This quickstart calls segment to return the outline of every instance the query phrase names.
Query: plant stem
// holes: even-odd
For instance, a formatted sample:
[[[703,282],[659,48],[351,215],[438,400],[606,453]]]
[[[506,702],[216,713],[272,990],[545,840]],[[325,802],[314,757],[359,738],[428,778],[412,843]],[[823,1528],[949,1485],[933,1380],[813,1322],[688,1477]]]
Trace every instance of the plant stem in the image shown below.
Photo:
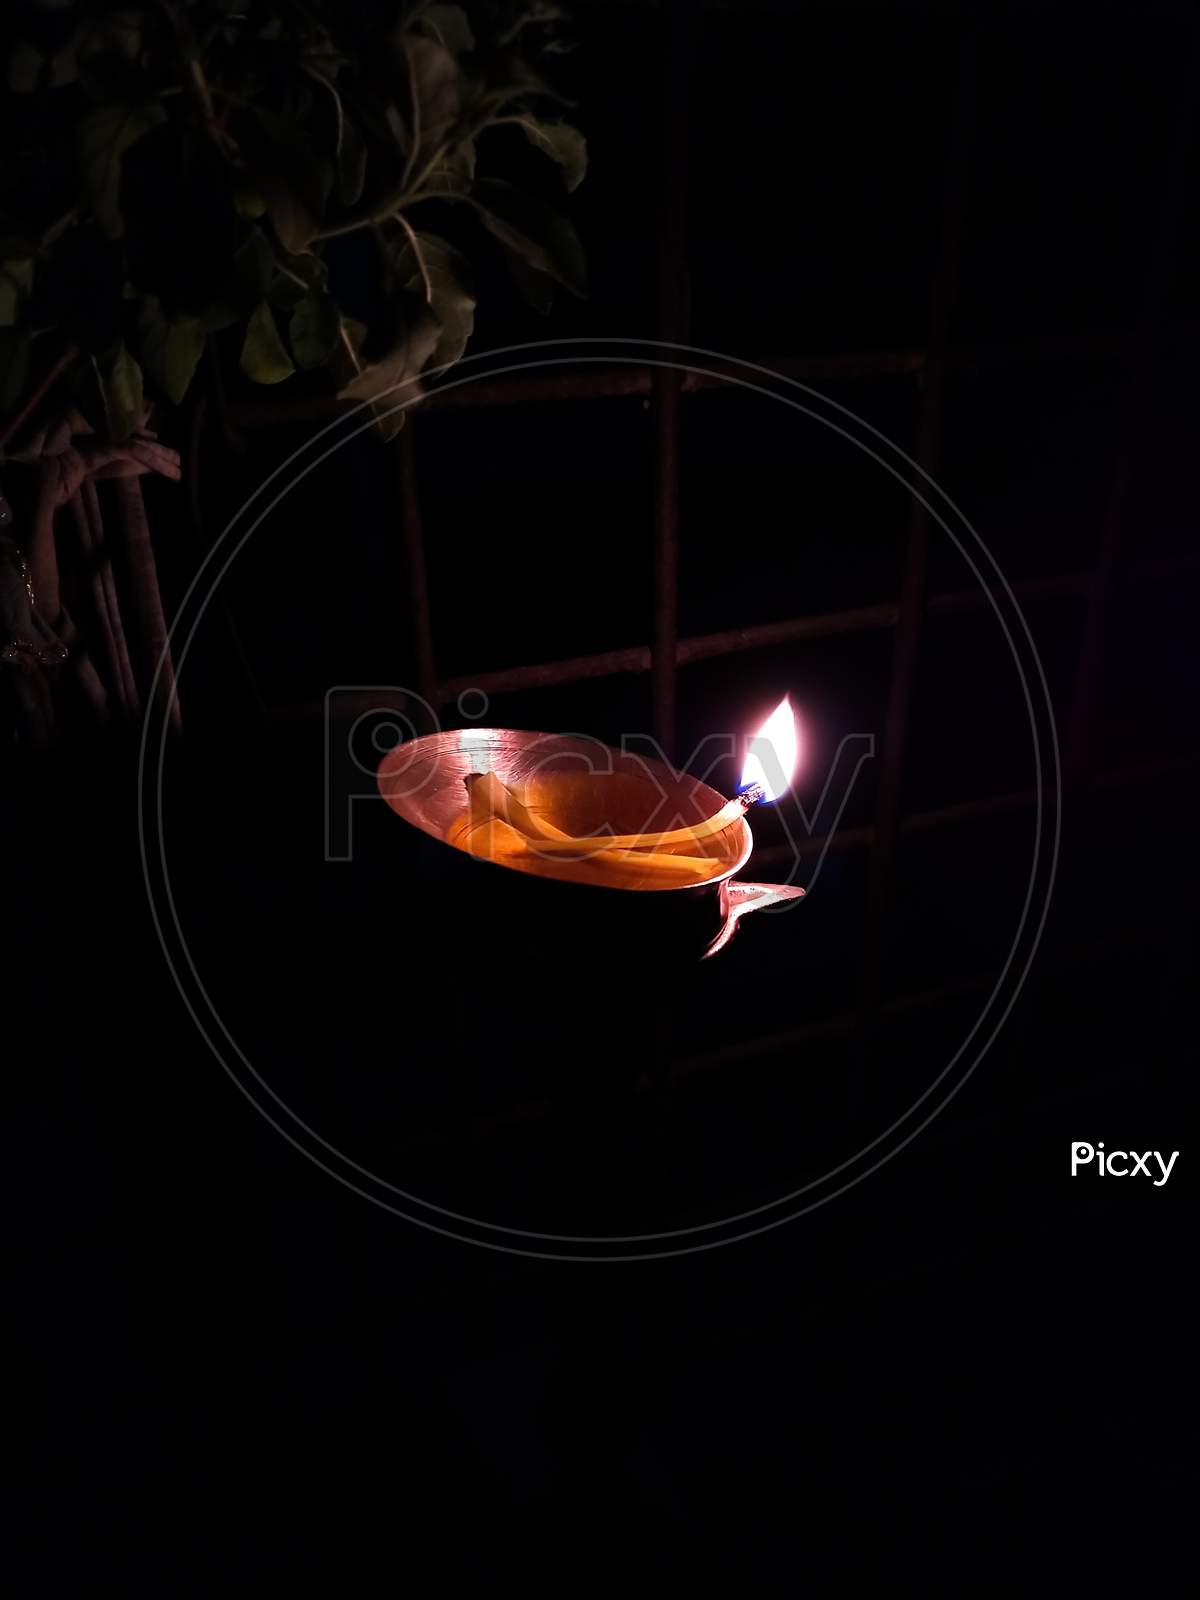
[[[393,219],[399,223],[409,238],[423,281],[426,303],[432,304],[433,294],[432,285],[427,266],[415,232],[405,217],[400,212],[396,212]]]
[[[421,128],[420,105],[412,54],[406,47],[405,54],[412,109],[411,130],[411,145],[402,176],[402,188],[407,188],[420,146]]]
[[[421,188],[445,152],[446,145],[440,144],[412,183],[411,190],[404,181],[384,202],[368,211],[358,214],[317,232],[313,241],[318,242],[375,226],[387,220],[405,207],[430,198],[460,198],[456,195],[444,194],[434,191],[422,195]]]
[[[336,128],[335,153],[341,157],[344,137],[344,111],[341,98],[333,82],[310,66],[302,65],[301,70],[308,76],[328,89],[333,98],[336,112]]]
[[[356,375],[361,375],[363,367],[345,324],[345,319],[339,313],[339,335]]]

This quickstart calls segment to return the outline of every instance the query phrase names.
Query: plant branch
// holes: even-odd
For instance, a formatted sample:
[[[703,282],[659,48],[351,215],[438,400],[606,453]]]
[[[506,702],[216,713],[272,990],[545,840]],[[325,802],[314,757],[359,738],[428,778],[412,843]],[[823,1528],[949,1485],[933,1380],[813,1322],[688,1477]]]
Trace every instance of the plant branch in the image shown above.
[[[339,336],[350,361],[352,367],[356,374],[361,374],[363,370],[363,365],[351,339],[345,322],[345,318],[339,315]]]
[[[420,105],[414,65],[411,51],[406,46],[405,53],[412,111],[411,122],[411,145],[402,175],[402,189],[407,189],[415,161],[420,147],[421,131]]]
[[[208,125],[214,121],[214,110],[208,84],[201,65],[195,37],[189,20],[174,0],[159,0],[159,5],[169,21],[180,56],[185,66],[189,90],[199,105],[203,119]]]
[[[298,274],[293,271],[276,257],[274,263],[276,269],[296,285],[307,292],[312,288],[311,284]]]
[[[301,71],[314,80],[326,87],[332,96],[336,112],[336,128],[335,153],[341,157],[344,138],[344,110],[341,98],[334,83],[317,70],[306,64],[302,64]]]
[[[42,236],[38,250],[39,256],[48,250],[77,219],[79,215],[79,207],[75,205],[48,227]]]
[[[426,302],[432,305],[433,295],[432,284],[426,263],[415,232],[407,220],[401,213],[397,212],[394,216],[394,220],[399,223],[406,234],[413,250],[423,282]]]
[[[445,152],[446,144],[440,143],[417,176],[410,189],[404,182],[382,202],[365,211],[361,211],[317,232],[314,237],[317,242],[373,227],[386,221],[404,207],[429,198],[446,198],[437,192],[422,194],[421,189]]]

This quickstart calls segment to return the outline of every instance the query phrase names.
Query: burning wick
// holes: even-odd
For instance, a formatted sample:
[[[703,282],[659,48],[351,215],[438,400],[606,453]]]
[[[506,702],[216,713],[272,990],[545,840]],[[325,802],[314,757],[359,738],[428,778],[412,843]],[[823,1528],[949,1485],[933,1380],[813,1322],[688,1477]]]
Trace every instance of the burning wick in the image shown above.
[[[771,801],[777,800],[790,784],[799,754],[799,738],[795,716],[786,695],[764,724],[750,740],[741,778],[742,789],[747,793],[758,787],[762,792],[759,798]]]

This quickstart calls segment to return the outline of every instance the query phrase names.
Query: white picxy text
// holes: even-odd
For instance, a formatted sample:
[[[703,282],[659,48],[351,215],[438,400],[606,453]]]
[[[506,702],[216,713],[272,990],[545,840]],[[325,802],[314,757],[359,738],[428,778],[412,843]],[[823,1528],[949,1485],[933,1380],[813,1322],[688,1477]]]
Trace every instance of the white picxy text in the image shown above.
[[[1153,1178],[1154,1186],[1160,1187],[1166,1184],[1180,1152],[1174,1151],[1166,1162],[1158,1151],[1139,1153],[1115,1149],[1106,1154],[1103,1141],[1094,1147],[1088,1142],[1076,1141],[1071,1144],[1071,1176],[1075,1177],[1080,1169],[1094,1162],[1099,1176],[1145,1176]],[[1161,1177],[1154,1177],[1150,1165],[1151,1161],[1157,1162]]]

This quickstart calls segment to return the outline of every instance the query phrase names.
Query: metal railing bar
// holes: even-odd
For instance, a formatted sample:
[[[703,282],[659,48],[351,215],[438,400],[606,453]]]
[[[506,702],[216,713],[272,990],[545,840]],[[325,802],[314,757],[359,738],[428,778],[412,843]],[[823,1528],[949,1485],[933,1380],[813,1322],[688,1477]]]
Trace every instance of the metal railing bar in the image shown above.
[[[895,622],[896,605],[888,603],[833,612],[679,639],[676,646],[677,664],[682,666],[716,657],[798,640],[823,638],[890,627]],[[495,693],[553,686],[600,677],[649,671],[651,663],[651,650],[644,645],[570,658],[451,678],[442,682],[440,693],[444,702],[453,698],[464,688],[476,686]]]
[[[461,411],[555,404],[562,402],[649,397],[655,368],[614,364],[486,378],[442,390],[434,389],[419,403],[423,417]],[[1002,342],[970,343],[949,347],[945,359],[946,371],[982,372],[1042,362],[1062,364],[1132,360],[1136,351],[1137,331],[1109,329],[1023,337]],[[755,365],[801,381],[830,381],[912,376],[922,371],[927,357],[923,347],[898,347],[756,358]],[[307,421],[326,422],[353,407],[331,394],[264,395],[251,394],[229,401],[229,420],[244,428],[292,425]],[[684,373],[679,387],[685,396],[726,391],[736,379],[736,368],[728,376],[718,373]],[[1170,338],[1183,345],[1200,340],[1200,321],[1182,319],[1170,325]]]
[[[679,639],[678,664],[682,666],[717,657],[789,643],[886,629],[894,625],[898,609],[895,601]],[[443,704],[453,701],[464,689],[477,688],[493,694],[531,690],[650,670],[650,649],[641,645],[550,661],[455,676],[439,680],[435,698]],[[1062,597],[1086,593],[1091,579],[1087,571],[1027,580],[1012,584],[1012,591],[1019,600]],[[978,588],[933,595],[927,602],[927,614],[936,617],[968,614],[990,604],[989,591]],[[1129,581],[1166,579],[1196,572],[1200,557],[1190,555],[1139,565],[1128,572]],[[323,715],[323,701],[306,701],[270,707],[270,716],[277,720],[296,720]],[[364,712],[385,702],[389,690],[366,690],[359,698],[345,697],[338,704]],[[398,706],[403,702],[403,691],[397,687],[391,695]]]
[[[884,932],[891,895],[894,849],[900,813],[904,759],[925,605],[926,580],[931,539],[931,518],[925,501],[914,497],[902,579],[879,772],[878,804],[868,877],[858,1007],[865,1031],[869,1028],[880,999]],[[942,220],[930,310],[927,359],[923,375],[916,458],[922,470],[934,476],[940,459],[946,377],[946,358],[961,263],[971,145],[974,123],[976,72],[976,37],[969,28],[962,37],[947,151]]]
[[[887,629],[895,625],[899,609],[897,602],[885,602],[682,638],[677,645],[677,662],[681,667],[717,657],[790,643]],[[441,681],[439,695],[444,704],[466,689],[474,686],[493,694],[556,686],[599,677],[645,672],[650,668],[651,651],[644,645],[545,662],[451,677]],[[1017,598],[1048,598],[1084,592],[1089,581],[1088,573],[1075,573],[1028,580],[1011,585]],[[934,616],[965,614],[989,604],[989,591],[978,588],[933,596],[926,609]]]
[[[660,343],[685,343],[688,327],[687,209],[689,134],[689,86],[699,17],[691,0],[663,0],[663,99],[656,276],[656,333]],[[650,667],[653,727],[661,748],[671,757],[675,738],[679,590],[681,447],[681,374],[671,367],[654,368],[650,399],[654,427],[653,564],[653,612]]]

